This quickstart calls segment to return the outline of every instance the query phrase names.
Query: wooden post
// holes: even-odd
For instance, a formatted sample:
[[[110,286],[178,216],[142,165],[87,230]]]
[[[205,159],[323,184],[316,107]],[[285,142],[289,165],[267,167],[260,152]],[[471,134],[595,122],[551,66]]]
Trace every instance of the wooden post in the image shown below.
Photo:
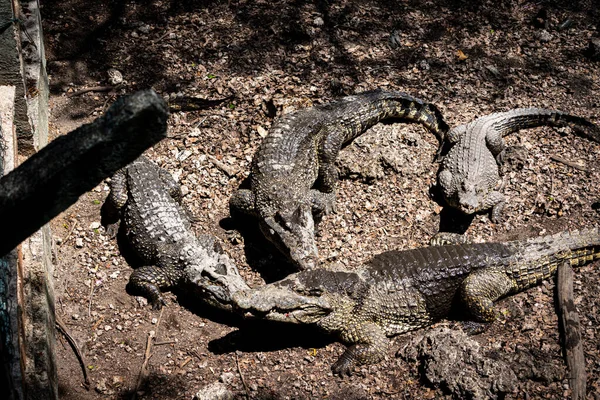
[[[563,331],[563,343],[566,360],[570,376],[569,381],[572,393],[571,398],[575,400],[585,399],[586,393],[586,380],[585,361],[583,348],[580,331],[580,322],[574,302],[573,291],[573,271],[569,261],[559,265],[557,276],[557,287],[560,315]]]
[[[21,359],[19,348],[19,322],[17,288],[18,276],[17,261],[18,257],[17,250],[12,250],[0,259],[0,359],[2,363],[2,372],[0,376],[0,386],[5,388],[9,399],[23,399],[22,385],[23,381]],[[0,176],[5,174],[14,168],[16,159],[15,132],[13,121],[14,111],[14,102],[16,90],[15,86],[0,86]]]

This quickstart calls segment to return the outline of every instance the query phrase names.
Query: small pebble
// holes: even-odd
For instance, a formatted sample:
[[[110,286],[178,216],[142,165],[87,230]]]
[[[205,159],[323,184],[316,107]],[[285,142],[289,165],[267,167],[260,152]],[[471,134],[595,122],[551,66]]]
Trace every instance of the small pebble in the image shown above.
[[[553,36],[547,31],[546,30],[542,30],[537,36],[541,43],[546,43],[552,40]]]

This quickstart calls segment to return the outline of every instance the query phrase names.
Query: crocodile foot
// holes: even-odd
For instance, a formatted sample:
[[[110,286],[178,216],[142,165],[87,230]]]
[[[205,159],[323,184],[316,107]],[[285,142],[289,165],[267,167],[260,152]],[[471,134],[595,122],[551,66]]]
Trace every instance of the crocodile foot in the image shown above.
[[[355,363],[354,359],[347,353],[349,352],[344,352],[338,359],[331,367],[333,374],[343,376],[350,376]]]
[[[483,322],[469,321],[465,321],[461,323],[461,324],[463,331],[469,335],[473,335],[480,334],[484,332],[489,328],[491,324],[489,323]]]
[[[449,245],[464,244],[469,243],[468,235],[463,234],[448,232],[439,232],[430,239],[430,246],[440,246]]]

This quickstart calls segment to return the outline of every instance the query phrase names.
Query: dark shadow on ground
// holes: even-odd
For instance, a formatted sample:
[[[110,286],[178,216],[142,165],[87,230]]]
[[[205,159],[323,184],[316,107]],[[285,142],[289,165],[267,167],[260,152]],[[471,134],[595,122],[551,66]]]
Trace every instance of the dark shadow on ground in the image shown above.
[[[253,320],[245,320],[239,326],[239,330],[232,332],[221,338],[213,340],[208,344],[208,349],[215,354],[225,354],[237,351],[252,352],[274,351],[285,349],[292,347],[313,348],[321,348],[335,341],[335,338],[320,331],[314,326],[278,323],[269,321]]]
[[[244,250],[246,259],[249,266],[260,274],[267,284],[284,278],[293,272],[297,272],[297,268],[268,240],[264,236],[260,230],[257,217],[236,215],[235,218],[229,217],[220,221],[220,225],[223,229],[228,230],[234,229],[238,231],[244,240]]]
[[[355,84],[364,80],[366,70],[377,74],[377,69],[394,68],[405,69],[424,59],[423,46],[397,48],[388,59],[358,59],[348,50],[347,42],[367,43],[375,38],[389,38],[394,31],[413,36],[422,44],[431,44],[443,40],[460,41],[465,32],[477,32],[483,29],[517,29],[523,22],[514,15],[515,2],[506,0],[491,2],[474,2],[455,0],[432,2],[412,1],[405,3],[387,0],[374,0],[358,3],[339,4],[323,0],[298,0],[276,8],[269,2],[239,1],[178,1],[154,2],[149,0],[117,1],[86,1],[84,8],[81,0],[44,1],[43,13],[46,36],[52,38],[61,34],[61,40],[47,45],[50,72],[61,72],[52,81],[52,89],[56,92],[72,82],[83,85],[83,77],[88,75],[97,81],[103,81],[105,71],[113,66],[129,70],[127,78],[138,87],[156,86],[159,91],[173,91],[195,80],[195,75],[172,76],[168,72],[169,63],[155,47],[176,45],[179,61],[187,64],[224,61],[231,72],[241,74],[253,74],[257,71],[278,68],[287,74],[307,78],[328,73],[347,78]],[[211,26],[210,33],[203,30],[202,20],[192,19],[183,21],[197,32],[196,40],[179,36],[172,44],[162,37],[166,34],[179,32],[175,20],[190,13],[234,14],[235,25]],[[574,21],[578,25],[594,21],[600,13],[589,1],[567,1],[558,0],[530,5],[532,24],[542,9],[547,16],[566,15],[570,12],[588,10],[589,21]],[[423,74],[442,79],[453,66],[428,60],[432,68]],[[554,72],[551,60],[538,60],[527,66],[533,72]],[[308,60],[294,61],[298,46],[313,46]],[[415,11],[427,15],[429,21],[416,27],[407,15]],[[302,14],[321,18],[322,22],[306,24],[297,17]],[[496,79],[501,89],[510,85],[510,76],[501,70],[503,79]],[[333,59],[323,57],[321,49],[331,48]],[[218,39],[212,42],[201,41],[206,32]],[[464,49],[469,56],[477,59],[478,49]],[[81,10],[77,18],[70,17],[68,11],[74,8]],[[153,24],[153,30],[147,31],[146,24]],[[336,88],[328,88],[332,94]]]
[[[431,199],[439,205],[443,207],[440,216],[439,232],[446,232],[464,234],[474,219],[475,215],[467,215],[456,209],[447,205],[442,195],[441,190],[437,184],[429,188],[429,190]]]

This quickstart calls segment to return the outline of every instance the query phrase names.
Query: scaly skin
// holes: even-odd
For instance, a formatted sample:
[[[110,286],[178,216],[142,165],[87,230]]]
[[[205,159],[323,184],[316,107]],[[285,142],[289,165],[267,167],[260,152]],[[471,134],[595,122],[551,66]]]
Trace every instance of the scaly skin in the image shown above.
[[[583,118],[552,110],[533,108],[524,108],[483,116],[465,125],[461,125],[449,131],[445,139],[453,145],[444,158],[438,176],[438,182],[447,203],[466,214],[470,214],[491,209],[491,220],[499,223],[505,202],[504,196],[500,191],[503,185],[499,170],[499,165],[506,146],[502,136],[523,129],[549,125],[556,126],[571,124],[592,129],[588,137],[600,143],[600,130],[593,124]]]
[[[230,308],[230,296],[233,291],[248,288],[240,276],[234,264],[224,252],[215,238],[209,235],[195,236],[186,212],[180,203],[181,197],[180,188],[169,174],[142,156],[119,171],[112,178],[107,203],[122,216],[122,222],[117,221],[106,228],[109,234],[115,234],[121,222],[124,226],[126,238],[145,265],[135,270],[130,277],[129,284],[132,289],[148,298],[154,309],[159,309],[166,303],[160,291],[191,281],[199,290],[207,303],[223,308]]]
[[[233,296],[234,305],[248,316],[261,317],[265,319],[300,324],[315,324],[326,332],[334,334],[349,346],[332,368],[335,373],[349,374],[355,365],[379,362],[385,355],[389,345],[389,337],[426,326],[448,315],[454,300],[458,298],[474,320],[469,326],[479,331],[497,318],[492,304],[502,297],[523,291],[554,275],[559,264],[569,261],[574,267],[600,258],[600,228],[562,233],[550,236],[503,243],[489,243],[434,246],[402,251],[390,251],[374,257],[370,263],[354,272],[313,269],[293,274],[283,280],[255,289],[237,292]]]
[[[346,97],[334,102],[285,115],[275,123],[254,156],[250,178],[250,189],[239,189],[230,200],[231,214],[241,213],[257,216],[262,233],[301,270],[312,268],[318,263],[318,252],[315,242],[315,223],[319,222],[322,216],[334,210],[335,189],[338,173],[334,163],[341,148],[380,121],[393,118],[418,122],[437,135],[441,142],[447,127],[437,107],[403,93],[377,90]]]

